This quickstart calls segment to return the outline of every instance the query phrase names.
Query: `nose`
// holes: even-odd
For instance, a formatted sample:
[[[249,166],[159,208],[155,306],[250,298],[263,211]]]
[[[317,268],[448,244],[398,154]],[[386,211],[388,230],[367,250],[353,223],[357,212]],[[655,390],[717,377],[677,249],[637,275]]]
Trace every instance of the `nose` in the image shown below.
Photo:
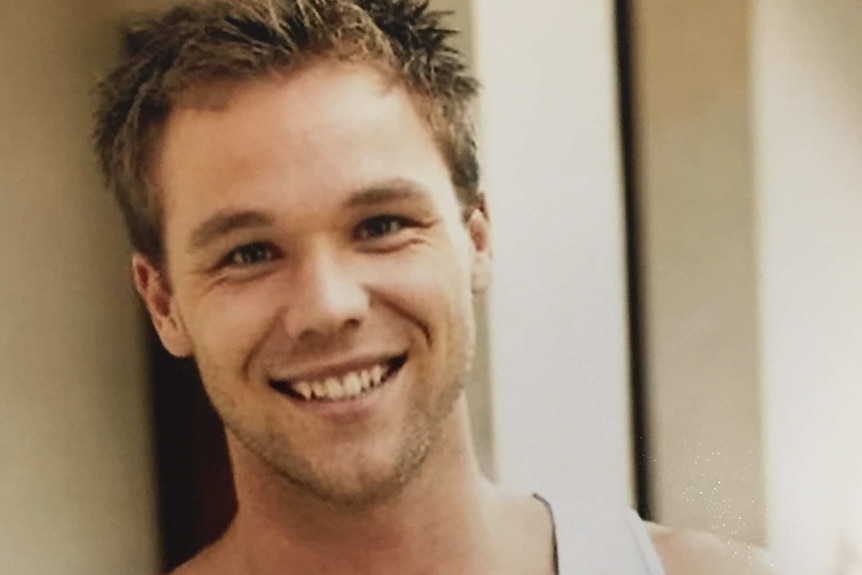
[[[360,326],[368,312],[369,300],[367,292],[352,268],[329,251],[321,249],[305,257],[292,275],[291,297],[284,314],[284,326],[288,336],[295,341],[308,340],[336,335],[345,330]]]

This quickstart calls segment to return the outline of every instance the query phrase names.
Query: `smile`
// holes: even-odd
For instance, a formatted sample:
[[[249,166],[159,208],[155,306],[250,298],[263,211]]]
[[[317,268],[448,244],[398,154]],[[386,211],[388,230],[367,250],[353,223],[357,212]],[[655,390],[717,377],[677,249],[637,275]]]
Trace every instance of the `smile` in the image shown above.
[[[278,391],[300,401],[323,401],[328,402],[350,400],[360,397],[383,385],[397,373],[407,360],[406,354],[365,368],[355,370],[335,375],[331,375],[317,379],[280,380],[270,381],[271,386]]]

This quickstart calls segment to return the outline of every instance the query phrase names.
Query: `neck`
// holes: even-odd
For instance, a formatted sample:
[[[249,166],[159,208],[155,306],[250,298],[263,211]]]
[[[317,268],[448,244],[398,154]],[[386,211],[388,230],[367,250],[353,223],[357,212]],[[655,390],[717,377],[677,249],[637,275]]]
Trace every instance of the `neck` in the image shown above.
[[[500,514],[499,496],[478,469],[470,436],[466,404],[462,399],[449,417],[420,471],[399,493],[385,501],[359,508],[346,508],[319,500],[280,478],[274,480],[260,469],[264,464],[230,439],[239,506],[236,518],[221,546],[243,565],[242,570],[257,575],[292,573],[372,574],[381,575],[408,573],[426,575],[492,572],[496,555],[494,529]]]

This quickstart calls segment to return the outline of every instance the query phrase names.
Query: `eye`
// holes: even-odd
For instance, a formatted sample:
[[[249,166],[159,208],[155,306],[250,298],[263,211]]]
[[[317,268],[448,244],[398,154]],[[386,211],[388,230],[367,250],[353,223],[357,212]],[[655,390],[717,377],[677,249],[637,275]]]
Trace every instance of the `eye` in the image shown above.
[[[390,215],[382,215],[367,219],[360,223],[355,233],[357,240],[366,241],[378,239],[395,234],[412,225],[411,221],[402,217]]]
[[[247,267],[266,262],[272,261],[276,256],[274,248],[268,244],[261,242],[257,242],[238,247],[227,254],[221,261],[221,266],[234,267]]]

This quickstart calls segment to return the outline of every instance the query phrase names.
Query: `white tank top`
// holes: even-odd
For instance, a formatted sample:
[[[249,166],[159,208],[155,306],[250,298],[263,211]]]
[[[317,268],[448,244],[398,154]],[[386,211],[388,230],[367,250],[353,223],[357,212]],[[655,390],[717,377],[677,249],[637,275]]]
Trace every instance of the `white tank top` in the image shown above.
[[[536,496],[549,506],[554,523],[557,575],[666,575],[660,559],[651,541],[644,523],[636,513],[630,509],[588,501],[577,504],[566,498],[557,497],[550,499],[540,496]]]

